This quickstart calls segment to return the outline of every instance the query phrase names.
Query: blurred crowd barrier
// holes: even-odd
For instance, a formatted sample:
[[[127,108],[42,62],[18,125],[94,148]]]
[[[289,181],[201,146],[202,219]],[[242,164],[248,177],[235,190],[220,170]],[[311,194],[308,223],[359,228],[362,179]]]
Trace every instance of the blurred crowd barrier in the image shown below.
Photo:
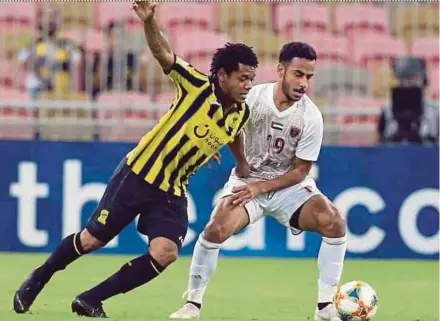
[[[130,2],[19,2],[0,3],[0,138],[68,140],[101,140],[136,141],[165,113],[174,98],[174,89],[170,80],[165,76],[146,45],[141,22],[130,8]],[[396,57],[413,56],[425,59],[428,72],[429,84],[425,93],[427,97],[439,101],[439,3],[395,2],[356,3],[332,2],[312,3],[294,2],[241,2],[236,3],[206,2],[162,2],[157,11],[158,20],[174,51],[201,71],[208,73],[212,53],[227,42],[243,42],[254,47],[260,59],[256,83],[275,81],[278,52],[284,43],[291,41],[304,41],[313,45],[318,53],[316,76],[312,80],[309,95],[323,112],[325,123],[325,144],[362,145],[375,145],[378,119],[384,104],[390,99],[390,90],[396,83],[391,66]]]

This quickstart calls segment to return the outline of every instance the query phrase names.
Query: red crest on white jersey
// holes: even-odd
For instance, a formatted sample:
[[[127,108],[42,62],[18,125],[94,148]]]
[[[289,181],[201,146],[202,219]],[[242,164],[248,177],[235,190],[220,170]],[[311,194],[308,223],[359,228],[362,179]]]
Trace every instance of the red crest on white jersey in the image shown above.
[[[291,137],[294,138],[299,135],[299,134],[301,130],[300,128],[293,126],[292,128],[291,126],[290,133]]]

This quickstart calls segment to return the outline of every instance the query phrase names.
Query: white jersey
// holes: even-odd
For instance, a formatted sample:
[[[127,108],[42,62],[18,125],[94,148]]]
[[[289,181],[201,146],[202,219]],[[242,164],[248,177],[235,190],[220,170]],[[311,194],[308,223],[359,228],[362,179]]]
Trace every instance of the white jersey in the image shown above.
[[[251,167],[250,180],[267,180],[276,178],[286,173],[292,168],[294,158],[297,157],[304,160],[317,161],[321,147],[323,134],[323,120],[321,112],[308,96],[304,95],[301,99],[292,106],[281,112],[276,107],[274,101],[274,83],[253,86],[245,102],[250,106],[252,117],[244,129],[245,153],[246,158]]]

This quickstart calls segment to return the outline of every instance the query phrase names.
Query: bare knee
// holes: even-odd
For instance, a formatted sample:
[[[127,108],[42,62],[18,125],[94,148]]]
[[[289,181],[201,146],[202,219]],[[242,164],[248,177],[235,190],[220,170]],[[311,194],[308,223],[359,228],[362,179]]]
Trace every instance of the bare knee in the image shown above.
[[[208,224],[203,233],[203,237],[208,241],[214,243],[222,244],[224,242],[230,237],[229,233],[227,233],[226,229],[221,222],[214,220]]]
[[[149,251],[151,256],[164,268],[170,265],[177,260],[178,256],[178,248],[176,244],[172,241],[163,237],[154,238],[150,243]]]
[[[81,232],[80,236],[81,244],[84,252],[87,253],[94,251],[104,246],[106,243],[101,241],[96,238],[86,229],[85,229]]]
[[[320,211],[317,214],[319,226],[319,231],[323,237],[327,237],[334,238],[343,237],[346,232],[346,223],[337,208],[332,204],[331,205]]]

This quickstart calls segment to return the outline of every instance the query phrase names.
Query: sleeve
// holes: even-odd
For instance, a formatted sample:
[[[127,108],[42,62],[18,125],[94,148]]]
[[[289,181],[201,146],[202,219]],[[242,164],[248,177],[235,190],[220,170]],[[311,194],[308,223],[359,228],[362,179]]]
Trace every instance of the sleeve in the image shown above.
[[[249,107],[246,103],[243,104],[244,110],[243,116],[238,128],[235,138],[240,136],[242,133],[246,125],[248,124],[251,117],[251,111]]]
[[[171,68],[169,72],[165,72],[168,76],[174,82],[176,86],[181,86],[188,91],[196,89],[201,87],[209,81],[208,76],[198,71],[191,65],[185,61],[181,58],[175,55],[174,58],[174,63]]]
[[[323,120],[320,114],[319,117],[315,117],[308,122],[304,127],[304,131],[299,141],[296,152],[296,157],[297,157],[303,160],[312,161],[317,161],[320,151],[322,143],[323,135]]]

